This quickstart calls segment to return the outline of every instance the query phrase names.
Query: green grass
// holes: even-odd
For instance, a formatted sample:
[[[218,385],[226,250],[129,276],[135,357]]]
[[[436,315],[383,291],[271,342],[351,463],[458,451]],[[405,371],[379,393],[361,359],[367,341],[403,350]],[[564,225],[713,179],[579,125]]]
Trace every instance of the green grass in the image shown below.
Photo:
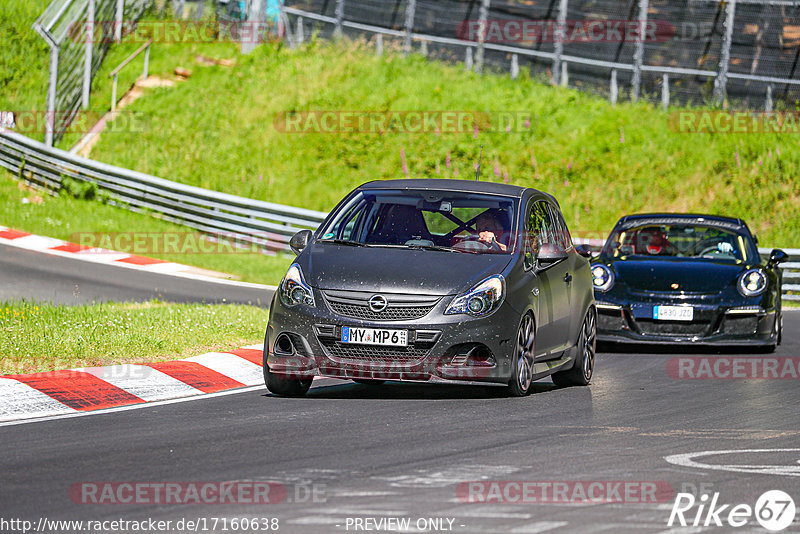
[[[128,109],[144,114],[151,127],[143,133],[117,133],[102,137],[91,157],[182,182],[249,197],[326,211],[352,188],[368,180],[403,177],[401,152],[405,152],[410,177],[471,177],[481,143],[484,147],[483,179],[499,181],[506,172],[511,183],[539,188],[557,195],[575,234],[603,238],[617,219],[626,213],[657,210],[710,212],[744,217],[760,235],[762,244],[789,246],[800,243],[800,147],[792,135],[723,135],[675,133],[668,128],[667,114],[646,103],[612,105],[597,96],[545,85],[524,76],[514,81],[505,75],[480,75],[415,55],[405,58],[392,53],[377,58],[371,50],[352,43],[330,44],[315,42],[295,52],[273,43],[262,46],[249,56],[239,58],[235,68],[195,66],[193,77],[175,87],[152,90]],[[306,110],[414,110],[525,111],[533,116],[530,127],[512,131],[449,134],[284,134],[272,124],[279,113]],[[159,56],[179,53],[179,49],[154,48],[154,58],[166,66],[178,63]],[[448,153],[453,163],[446,167]]]
[[[97,240],[109,235],[113,243],[127,244],[123,239],[117,239],[119,232],[162,235],[177,232],[183,234],[191,229],[164,221],[146,214],[133,212],[96,201],[77,199],[66,195],[54,196],[24,188],[8,173],[0,172],[0,225],[73,242],[82,242],[81,233],[98,233]],[[124,251],[226,273],[245,281],[270,284],[277,284],[295,256],[280,254],[272,256],[258,253],[231,253],[232,247],[223,247],[220,253],[160,253],[156,251],[133,249]],[[101,244],[97,241],[90,244]],[[198,247],[192,250],[203,250]]]
[[[16,301],[0,303],[0,374],[26,373],[79,367],[168,360],[188,357],[206,352],[229,350],[262,341],[268,317],[268,310],[244,305],[208,305],[166,304],[155,301],[144,303],[112,303],[78,306],[62,306]]]

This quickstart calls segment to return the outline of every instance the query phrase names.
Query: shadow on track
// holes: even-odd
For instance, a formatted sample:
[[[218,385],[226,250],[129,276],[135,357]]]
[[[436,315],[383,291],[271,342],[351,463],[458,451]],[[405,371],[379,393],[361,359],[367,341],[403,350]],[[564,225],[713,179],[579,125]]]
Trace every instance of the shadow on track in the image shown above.
[[[512,399],[503,395],[501,387],[483,386],[427,384],[405,383],[388,381],[379,385],[365,385],[354,383],[340,384],[313,388],[306,394],[305,399],[375,400],[454,400],[477,399]],[[531,395],[549,392],[560,388],[549,382],[531,384]],[[271,394],[267,394],[263,397],[276,397]]]

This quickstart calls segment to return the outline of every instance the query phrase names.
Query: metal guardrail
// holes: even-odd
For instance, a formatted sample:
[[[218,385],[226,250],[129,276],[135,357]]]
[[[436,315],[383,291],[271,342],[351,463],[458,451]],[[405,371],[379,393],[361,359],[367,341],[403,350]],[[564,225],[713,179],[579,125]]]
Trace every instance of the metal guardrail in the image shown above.
[[[257,246],[267,251],[288,250],[288,242],[292,235],[302,229],[315,229],[322,221],[327,213],[255,200],[187,185],[80,157],[12,132],[0,129],[0,165],[35,186],[53,191],[60,190],[65,177],[81,182],[92,183],[109,196],[109,202],[136,211],[146,210],[160,214],[161,218],[187,226],[216,237],[239,243]]]
[[[269,251],[287,250],[289,238],[300,229],[315,229],[326,217],[327,213],[251,199],[182,184],[153,176],[83,158],[15,133],[0,128],[0,165],[35,186],[53,191],[61,190],[63,177],[83,182],[92,183],[109,195],[111,203],[136,211],[148,210],[160,214],[161,218],[187,226],[216,237],[257,246]],[[800,249],[782,249],[797,261],[783,263],[783,300],[800,301],[800,292]],[[585,244],[597,251],[603,244],[603,240],[574,238],[575,244]],[[765,256],[773,249],[759,247],[759,253]]]

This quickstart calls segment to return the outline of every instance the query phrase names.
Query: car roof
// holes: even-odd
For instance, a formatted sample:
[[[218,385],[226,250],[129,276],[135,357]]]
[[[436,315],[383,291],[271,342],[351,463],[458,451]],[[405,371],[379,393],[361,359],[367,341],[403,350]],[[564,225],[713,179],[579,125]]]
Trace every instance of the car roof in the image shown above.
[[[517,197],[521,197],[528,188],[507,184],[473,180],[441,179],[392,179],[390,180],[375,180],[361,185],[359,189],[366,190],[390,188],[405,189],[424,189],[496,194]]]
[[[631,227],[640,222],[660,222],[664,223],[675,222],[698,222],[702,224],[716,225],[725,227],[741,229],[746,229],[748,225],[740,218],[735,218],[716,215],[705,214],[683,213],[655,212],[657,213],[644,213],[628,215],[624,216],[618,221],[617,226]]]

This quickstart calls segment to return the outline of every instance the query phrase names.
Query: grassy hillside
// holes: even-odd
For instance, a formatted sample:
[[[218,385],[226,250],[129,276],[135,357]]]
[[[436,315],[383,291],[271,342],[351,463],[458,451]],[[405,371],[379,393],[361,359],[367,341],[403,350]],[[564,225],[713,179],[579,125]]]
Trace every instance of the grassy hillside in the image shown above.
[[[658,210],[711,212],[745,217],[765,244],[800,245],[800,146],[790,134],[687,134],[670,131],[667,114],[645,103],[612,106],[600,98],[523,79],[469,73],[460,67],[431,62],[420,56],[376,55],[359,45],[316,43],[295,52],[274,44],[264,45],[248,57],[239,57],[236,67],[194,66],[191,79],[172,88],[154,89],[130,108],[147,116],[148,130],[142,133],[117,133],[103,137],[91,156],[101,160],[191,184],[261,199],[327,211],[351,188],[368,180],[404,176],[404,164],[410,177],[471,177],[481,143],[484,147],[484,179],[536,187],[554,193],[564,206],[570,225],[581,235],[604,236],[619,216],[629,212]],[[310,110],[399,110],[524,111],[532,115],[529,128],[517,126],[511,131],[413,134],[409,133],[289,134],[277,130],[273,122],[280,113]]]

